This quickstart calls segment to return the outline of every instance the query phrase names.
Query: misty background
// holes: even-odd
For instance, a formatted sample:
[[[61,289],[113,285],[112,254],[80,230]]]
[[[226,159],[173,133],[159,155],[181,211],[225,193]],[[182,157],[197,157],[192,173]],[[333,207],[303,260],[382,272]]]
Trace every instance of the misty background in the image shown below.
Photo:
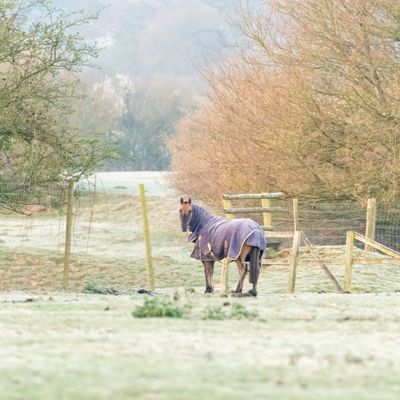
[[[228,54],[238,37],[238,32],[231,20],[235,19],[236,1],[222,0],[211,1],[203,0],[84,0],[55,0],[54,5],[68,12],[83,9],[92,14],[100,10],[99,18],[81,31],[88,39],[95,40],[103,50],[96,62],[102,69],[104,74],[110,76],[120,73],[132,76],[137,75],[151,79],[155,74],[199,80],[199,70],[211,62],[216,61]]]
[[[108,116],[103,124],[98,119],[96,128],[104,131],[105,135],[119,142],[119,158],[106,164],[105,169],[112,170],[164,170],[169,168],[169,155],[165,145],[167,138],[174,135],[178,121],[189,112],[195,110],[206,90],[206,84],[201,75],[201,71],[223,59],[231,53],[240,37],[239,31],[234,22],[238,5],[237,1],[218,0],[214,1],[202,0],[87,0],[83,2],[78,0],[54,0],[54,6],[66,13],[84,9],[89,14],[99,12],[99,16],[89,24],[82,26],[79,32],[86,39],[97,44],[102,50],[94,63],[97,68],[83,69],[82,80],[94,102],[94,107],[83,106],[77,120],[93,119],[93,107],[100,115],[103,109]]]

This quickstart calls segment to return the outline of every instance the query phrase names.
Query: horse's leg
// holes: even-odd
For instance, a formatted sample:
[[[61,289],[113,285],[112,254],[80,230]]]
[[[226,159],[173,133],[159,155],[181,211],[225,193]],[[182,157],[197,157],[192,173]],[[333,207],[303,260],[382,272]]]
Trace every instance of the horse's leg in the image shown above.
[[[244,244],[242,248],[242,250],[239,256],[236,261],[236,262],[238,269],[239,275],[239,279],[235,292],[237,293],[241,293],[243,289],[243,285],[247,270],[245,262],[247,256],[251,249],[251,247],[245,244]]]
[[[236,262],[238,269],[239,275],[239,279],[235,292],[237,293],[241,293],[243,289],[244,280],[247,272],[247,268],[246,267],[245,262],[243,262],[238,258],[236,261]]]
[[[206,282],[206,286],[205,293],[212,293],[214,290],[213,278],[214,266],[215,262],[213,261],[203,261],[204,270]]]
[[[249,292],[250,295],[257,296],[257,284],[259,276],[261,264],[260,255],[260,251],[261,250],[256,247],[252,247],[250,253],[250,266],[249,279],[251,284],[252,282],[253,286],[253,287]]]

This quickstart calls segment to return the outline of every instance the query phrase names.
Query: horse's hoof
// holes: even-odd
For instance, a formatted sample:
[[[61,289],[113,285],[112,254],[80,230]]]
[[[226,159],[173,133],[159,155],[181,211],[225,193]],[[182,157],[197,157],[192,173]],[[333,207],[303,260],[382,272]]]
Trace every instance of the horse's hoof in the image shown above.
[[[204,293],[205,294],[211,294],[215,291],[212,289],[206,289]]]
[[[248,291],[248,293],[251,297],[252,296],[256,297],[257,295],[257,291],[254,289],[252,289]]]

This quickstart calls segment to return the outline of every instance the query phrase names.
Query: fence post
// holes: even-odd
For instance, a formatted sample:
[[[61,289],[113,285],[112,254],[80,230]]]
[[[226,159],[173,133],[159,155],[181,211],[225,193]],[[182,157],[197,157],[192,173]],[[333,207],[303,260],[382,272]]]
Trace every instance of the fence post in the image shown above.
[[[73,206],[73,204],[74,180],[68,180],[67,197],[67,204],[66,227],[65,245],[64,252],[64,259],[63,280],[63,288],[67,289],[69,282],[70,258],[71,251],[72,231]]]
[[[295,198],[293,200],[293,215],[294,227],[294,231],[295,233],[298,229],[299,231],[299,221],[298,204],[298,200],[299,199]]]
[[[300,245],[302,232],[297,230],[294,234],[292,252],[291,256],[289,273],[288,292],[290,293],[294,293],[295,289],[296,275],[296,270],[298,262],[298,256]]]
[[[352,271],[353,259],[353,249],[355,237],[355,233],[352,231],[348,231],[346,237],[346,242],[345,263],[344,286],[344,291],[346,292],[350,292],[351,290]]]
[[[154,273],[153,268],[152,260],[151,247],[149,232],[148,216],[147,209],[144,184],[139,184],[138,186],[140,197],[141,204],[143,225],[144,237],[146,252],[146,262],[147,280],[147,284],[150,289],[155,289]]]
[[[376,215],[376,199],[374,198],[369,198],[367,202],[366,228],[366,231],[365,236],[370,239],[375,240]],[[364,249],[366,251],[374,251],[373,247],[369,246],[370,245],[365,244]]]
[[[224,258],[222,261],[221,285],[221,293],[226,294],[230,293],[229,292],[229,264],[227,256],[228,247],[228,243],[225,239],[224,246]]]
[[[232,201],[228,199],[224,199],[223,197],[223,204],[224,210],[232,208]],[[234,219],[234,214],[229,213],[225,213],[225,217],[228,219]]]
[[[221,277],[221,289],[222,293],[227,293],[229,290],[229,264],[227,259],[226,257],[222,260]],[[232,208],[232,201],[228,199],[223,199],[223,204],[224,210]],[[225,216],[228,219],[234,219],[234,214],[226,213]]]
[[[270,212],[264,212],[262,213],[263,217],[263,225],[266,227],[271,227],[272,225],[272,216]],[[262,198],[261,201],[261,207],[265,208],[269,208],[271,205],[270,199],[266,198]]]

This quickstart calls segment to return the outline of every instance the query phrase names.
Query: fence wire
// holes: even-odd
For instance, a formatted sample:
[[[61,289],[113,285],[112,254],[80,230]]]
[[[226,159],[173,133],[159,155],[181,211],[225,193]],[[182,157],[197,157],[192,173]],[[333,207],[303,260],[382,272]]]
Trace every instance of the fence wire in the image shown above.
[[[366,218],[366,206],[354,201],[339,201],[325,200],[313,201],[300,199],[298,202],[298,221],[297,229],[303,231],[309,239],[313,245],[322,246],[335,246],[344,245],[346,240],[346,231],[352,230],[362,234],[365,234]],[[280,210],[272,212],[272,226],[274,231],[293,231],[294,227],[294,212],[292,199],[278,198],[271,200],[271,207]],[[233,207],[243,207],[260,206],[260,200],[246,201],[233,200],[234,204]],[[273,232],[269,241],[273,248],[277,242],[283,247],[291,247],[291,239],[273,238]],[[262,214],[252,216],[258,223],[263,224]],[[238,217],[248,217],[248,214],[238,214]]]
[[[366,206],[354,201],[331,201],[327,200],[315,201],[303,201],[299,200],[299,229],[303,231],[314,245],[323,246],[337,246],[344,245],[346,241],[346,231],[354,231],[365,235],[366,219]]]
[[[377,202],[376,222],[375,235],[375,240],[396,251],[400,251],[400,202]]]
[[[63,245],[63,240],[65,213],[64,207],[65,203],[65,185],[58,183],[49,183],[31,186],[0,182],[0,243],[5,246],[16,249],[26,248],[27,249],[45,249],[60,250]]]
[[[100,181],[81,182],[75,187],[73,210],[71,269],[71,281],[75,287],[83,287],[89,282],[100,282],[107,285],[116,285],[126,287],[137,287],[146,282],[145,261],[145,252],[140,201],[137,195],[116,182],[111,191],[103,187]],[[51,183],[30,187],[1,183],[0,188],[0,248],[2,255],[2,265],[0,269],[0,288],[20,287],[22,283],[42,287],[60,287],[65,243],[67,184]],[[161,194],[147,193],[151,239],[157,286],[182,286],[202,284],[203,272],[198,263],[190,259],[192,248],[180,230],[178,212],[179,197],[170,192]],[[364,234],[366,223],[366,204],[349,201],[306,201],[300,199],[298,203],[298,229],[303,230],[314,246],[341,246],[345,244],[347,230],[351,230]],[[400,203],[378,203],[376,217],[376,240],[395,250],[400,250]],[[272,214],[272,226],[279,231],[292,231],[294,226],[293,199],[273,199],[270,206],[282,209]],[[291,239],[278,239],[281,248],[291,247]],[[233,204],[233,206],[255,207],[261,204],[253,202],[246,204]],[[262,215],[251,215],[262,225]]]

